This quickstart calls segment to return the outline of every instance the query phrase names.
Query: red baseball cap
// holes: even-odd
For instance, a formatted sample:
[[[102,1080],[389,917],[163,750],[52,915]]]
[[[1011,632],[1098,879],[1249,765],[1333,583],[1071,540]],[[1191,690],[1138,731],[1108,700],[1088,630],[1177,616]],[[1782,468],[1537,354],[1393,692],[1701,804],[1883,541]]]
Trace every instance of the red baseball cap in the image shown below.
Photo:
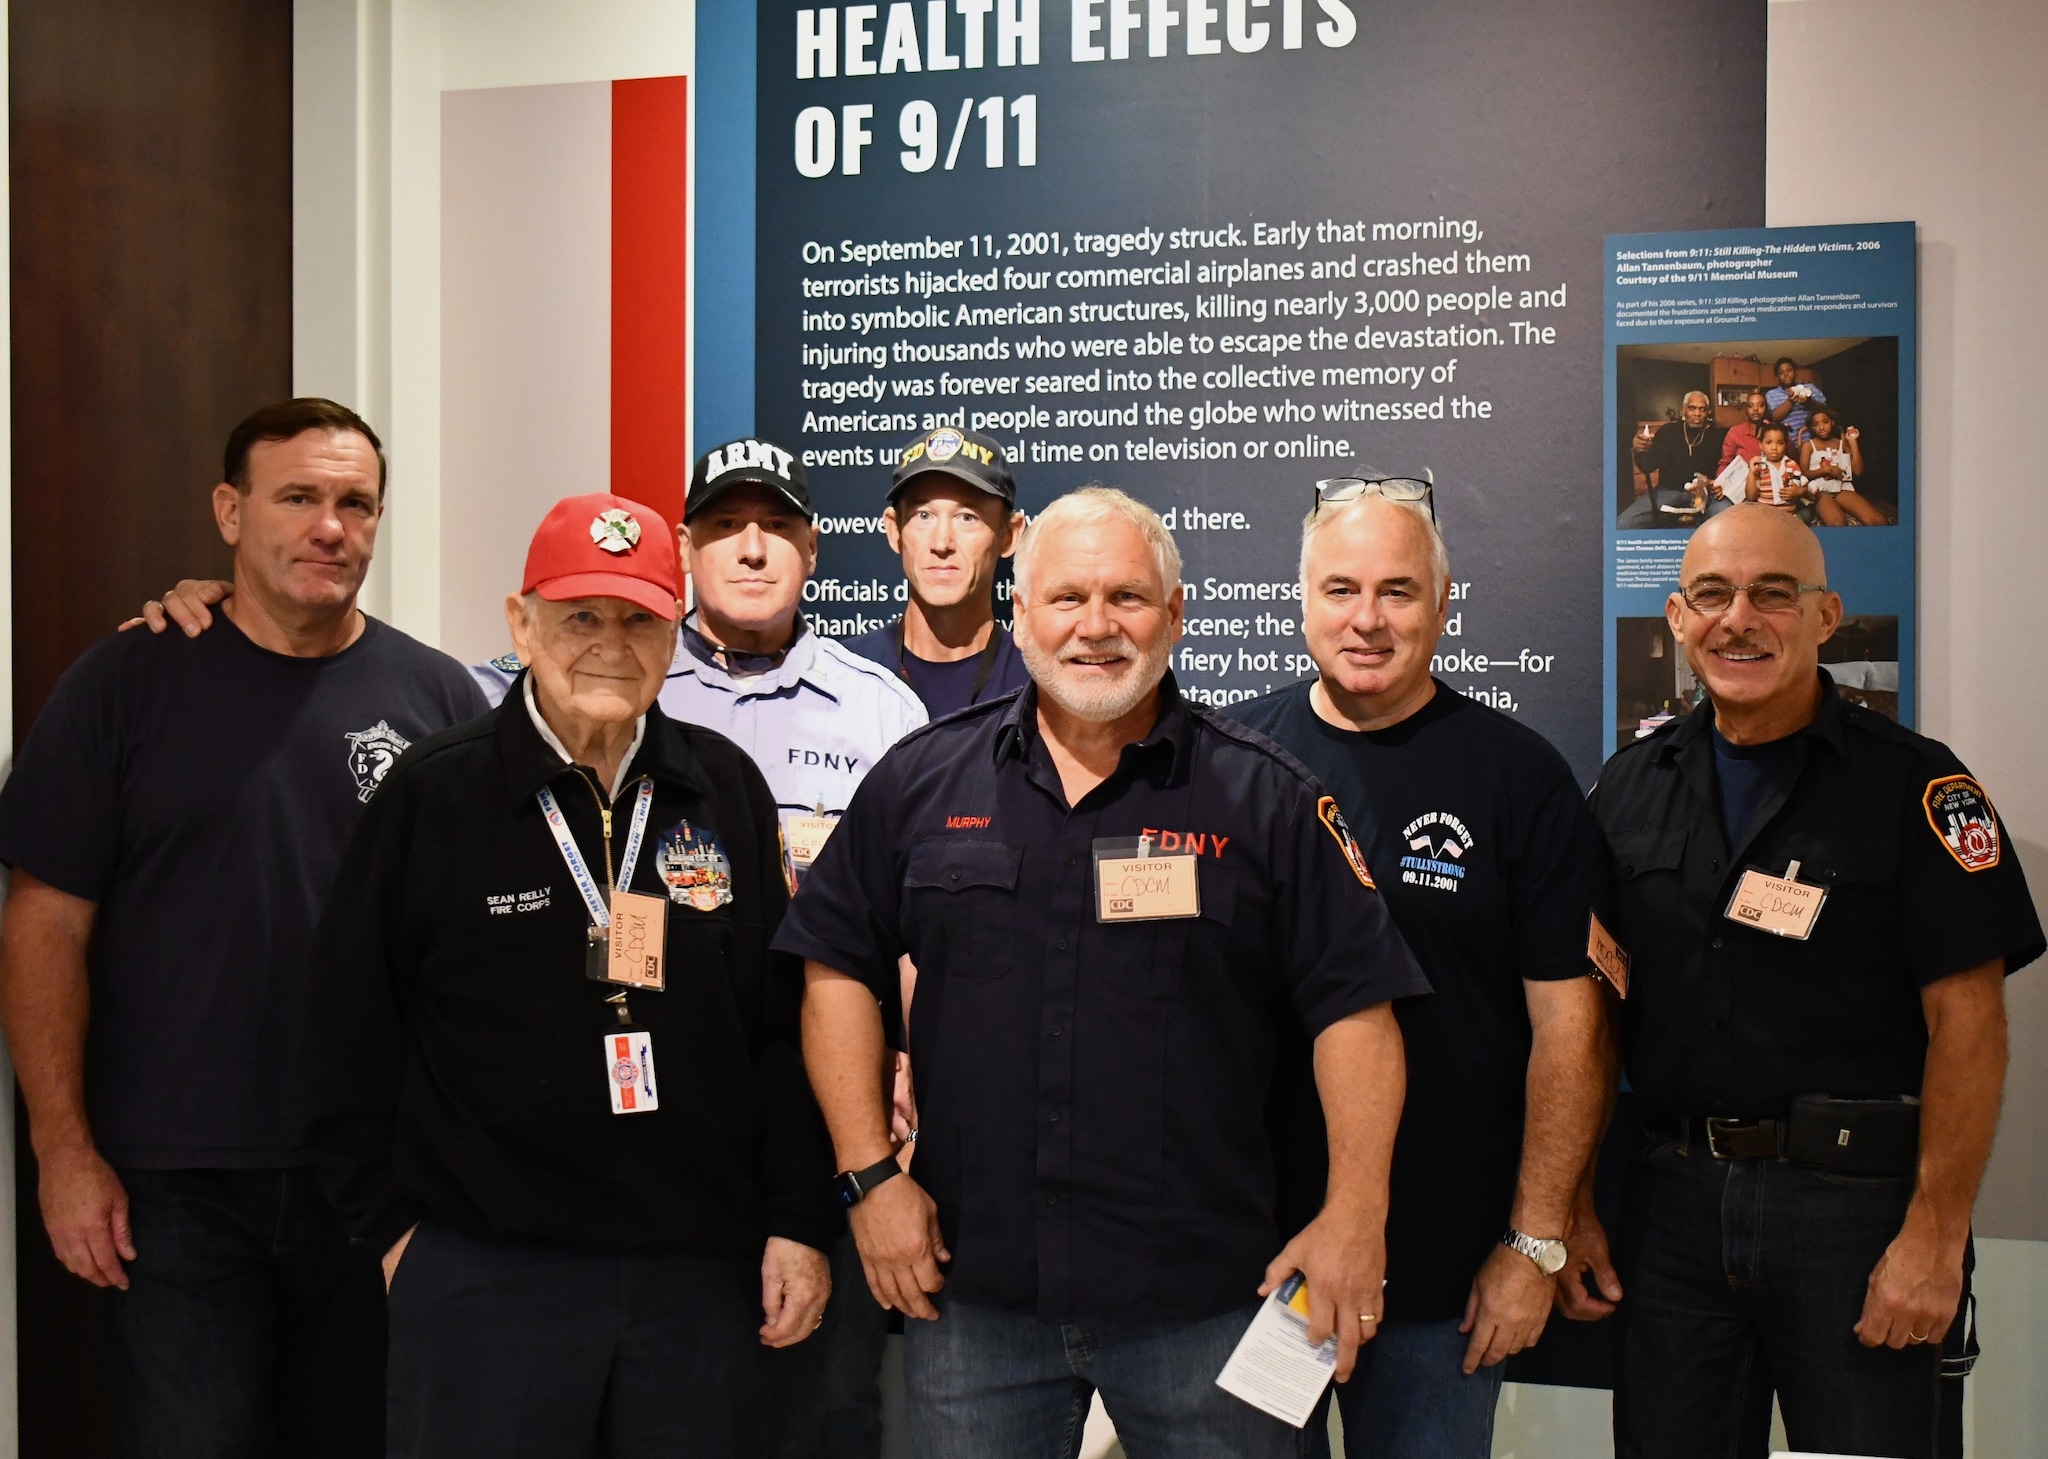
[[[565,497],[550,509],[531,539],[521,591],[555,602],[590,597],[619,597],[674,621],[677,616],[680,584],[676,530],[654,508],[607,492]]]

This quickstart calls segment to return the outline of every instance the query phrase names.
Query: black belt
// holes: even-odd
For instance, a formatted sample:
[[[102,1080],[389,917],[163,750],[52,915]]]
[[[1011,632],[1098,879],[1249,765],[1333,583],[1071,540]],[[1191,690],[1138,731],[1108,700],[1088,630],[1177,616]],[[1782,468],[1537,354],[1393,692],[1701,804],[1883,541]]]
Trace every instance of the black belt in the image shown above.
[[[1786,1116],[1764,1118],[1697,1116],[1673,1112],[1647,1117],[1644,1125],[1652,1134],[1676,1137],[1722,1160],[1767,1159],[1850,1174],[1905,1177],[1917,1169],[1919,1102],[1906,1099],[1840,1099],[1811,1095],[1794,1097]]]

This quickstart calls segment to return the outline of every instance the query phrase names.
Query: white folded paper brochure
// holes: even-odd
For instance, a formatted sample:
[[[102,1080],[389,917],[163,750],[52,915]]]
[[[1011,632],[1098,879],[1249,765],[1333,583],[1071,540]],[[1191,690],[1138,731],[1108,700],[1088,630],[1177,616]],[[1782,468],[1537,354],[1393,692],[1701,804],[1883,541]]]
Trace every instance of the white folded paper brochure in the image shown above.
[[[1333,1376],[1338,1347],[1334,1336],[1315,1346],[1308,1341],[1309,1301],[1304,1277],[1297,1272],[1272,1293],[1260,1308],[1216,1381],[1225,1391],[1299,1429],[1308,1421]]]

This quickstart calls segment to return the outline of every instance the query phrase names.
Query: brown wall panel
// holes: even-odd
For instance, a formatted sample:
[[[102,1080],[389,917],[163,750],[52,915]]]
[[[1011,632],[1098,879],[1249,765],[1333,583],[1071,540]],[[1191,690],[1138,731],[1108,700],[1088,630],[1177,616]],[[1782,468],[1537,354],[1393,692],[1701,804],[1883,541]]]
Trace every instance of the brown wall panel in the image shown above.
[[[15,0],[9,6],[11,107],[15,681],[17,733],[29,726],[64,667],[145,597],[194,570],[220,570],[227,562],[206,505],[228,427],[255,406],[289,393],[291,349],[291,8],[288,0]]]
[[[183,575],[223,573],[228,563],[206,505],[227,430],[253,407],[289,394],[291,351],[291,0],[9,0],[12,267],[14,687],[17,744],[66,666],[144,600]],[[54,1263],[37,1210],[34,1163],[24,1137],[18,1149],[21,1454],[91,1459],[106,1452],[101,1298]]]

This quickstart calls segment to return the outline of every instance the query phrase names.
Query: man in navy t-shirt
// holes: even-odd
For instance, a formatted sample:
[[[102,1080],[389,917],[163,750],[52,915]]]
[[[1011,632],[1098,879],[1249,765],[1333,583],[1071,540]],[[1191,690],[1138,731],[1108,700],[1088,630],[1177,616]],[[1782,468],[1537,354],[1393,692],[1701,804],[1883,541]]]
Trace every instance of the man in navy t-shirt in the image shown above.
[[[1450,597],[1448,561],[1427,500],[1389,500],[1394,483],[1328,482],[1303,530],[1304,633],[1319,676],[1230,711],[1276,740],[1314,771],[1354,828],[1391,917],[1426,973],[1436,996],[1395,1004],[1407,1053],[1408,1089],[1393,1157],[1385,1319],[1377,1340],[1361,1351],[1359,1375],[1337,1390],[1351,1457],[1486,1459],[1504,1361],[1542,1333],[1613,1075],[1601,993],[1586,973],[1598,841],[1579,789],[1561,756],[1538,733],[1452,690],[1429,674]],[[1282,1200],[1297,1210],[1315,1208],[1321,1173],[1309,1161],[1282,1172]],[[1298,1091],[1310,1129],[1296,1134],[1310,1155],[1322,1145],[1306,1089]],[[1276,1105],[1282,1124],[1304,1122],[1304,1111]]]
[[[29,1113],[44,1218],[57,1257],[80,1278],[110,1288],[110,1392],[115,1454],[161,1453],[168,1434],[197,1454],[381,1455],[384,1313],[377,1253],[350,1245],[304,1162],[300,1054],[309,942],[345,844],[364,806],[409,744],[481,713],[485,703],[464,668],[356,608],[383,507],[384,461],[375,434],[350,410],[321,399],[267,406],[234,429],[212,507],[235,561],[234,591],[215,630],[201,635],[133,633],[102,640],[66,673],[31,731],[0,797],[0,860],[13,870],[0,935],[0,1014]]]
[[[903,617],[844,643],[846,647],[900,675],[935,719],[1024,687],[1030,677],[1011,637],[994,616],[995,579],[1001,560],[1013,554],[1023,523],[1011,470],[998,443],[986,436],[946,425],[927,432],[904,448],[882,519],[892,548],[901,555],[910,597]]]

